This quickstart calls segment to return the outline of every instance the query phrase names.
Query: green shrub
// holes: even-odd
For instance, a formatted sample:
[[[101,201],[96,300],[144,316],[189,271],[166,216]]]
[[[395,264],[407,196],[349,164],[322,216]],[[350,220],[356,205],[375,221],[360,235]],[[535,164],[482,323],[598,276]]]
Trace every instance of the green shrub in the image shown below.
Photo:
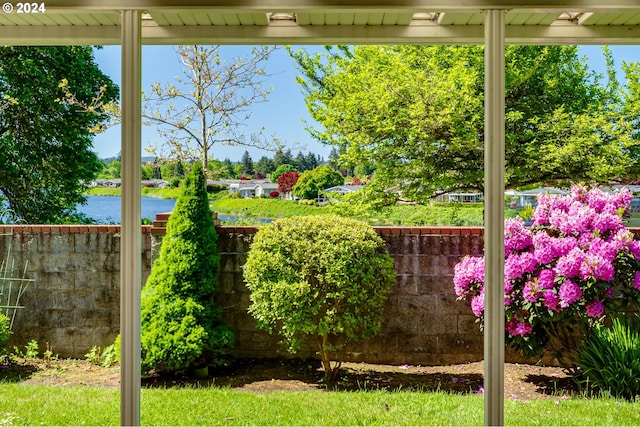
[[[316,199],[320,193],[328,188],[344,184],[344,179],[340,173],[328,165],[322,165],[314,169],[306,171],[301,174],[293,188],[293,194],[298,197],[305,199]]]
[[[591,333],[585,340],[579,356],[578,366],[579,364],[583,377],[583,385],[602,391],[608,391],[614,396],[632,400],[640,394],[640,333],[637,323],[627,318],[613,320],[611,325],[607,327],[597,323]]]
[[[255,235],[244,269],[244,278],[251,293],[251,304],[249,311],[256,319],[259,326],[271,332],[277,329],[291,352],[296,352],[307,339],[313,340],[322,360],[327,381],[335,381],[344,347],[348,342],[371,337],[379,332],[384,307],[388,293],[395,281],[392,258],[387,254],[384,242],[368,224],[353,220],[331,215],[285,218],[264,226]],[[338,364],[332,368],[330,360],[337,360]]]
[[[7,348],[6,346],[11,334],[11,330],[9,328],[9,319],[5,315],[0,313],[0,356],[7,354]]]
[[[208,203],[204,175],[201,163],[195,163],[192,170],[185,180],[174,210],[167,223],[167,229],[160,252],[142,293],[141,328],[142,370],[182,372],[195,367],[225,363],[230,355],[233,343],[233,331],[223,323],[220,309],[214,306],[213,299],[218,284],[219,259],[217,248],[217,236]]]

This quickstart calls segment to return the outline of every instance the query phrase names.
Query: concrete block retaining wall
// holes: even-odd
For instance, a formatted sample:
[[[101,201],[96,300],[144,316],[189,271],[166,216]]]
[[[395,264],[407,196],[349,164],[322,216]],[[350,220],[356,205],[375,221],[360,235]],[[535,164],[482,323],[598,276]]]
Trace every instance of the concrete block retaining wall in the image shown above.
[[[35,279],[22,298],[21,303],[25,308],[17,312],[12,344],[23,345],[33,338],[39,342],[43,351],[47,346],[62,357],[83,357],[91,347],[109,345],[119,332],[120,226],[31,226],[0,226],[0,259],[4,259],[10,246],[14,264],[22,269],[27,262],[27,277]],[[370,341],[354,344],[347,356],[348,360],[373,363],[426,365],[459,363],[483,359],[483,337],[467,304],[456,301],[452,283],[454,265],[465,255],[481,255],[483,250],[483,229],[472,227],[377,227],[377,231],[387,243],[388,249],[395,261],[397,280],[385,308],[385,318],[382,333]],[[242,279],[242,270],[252,238],[256,231],[256,227],[219,227],[219,249],[221,257],[220,281],[217,302],[224,310],[224,316],[235,330],[238,356],[259,357],[285,356],[289,353],[278,343],[278,338],[256,328],[254,319],[247,312],[249,295]],[[151,226],[143,226],[142,274],[144,283],[149,272],[163,232]],[[313,350],[306,349],[302,356],[313,356]]]

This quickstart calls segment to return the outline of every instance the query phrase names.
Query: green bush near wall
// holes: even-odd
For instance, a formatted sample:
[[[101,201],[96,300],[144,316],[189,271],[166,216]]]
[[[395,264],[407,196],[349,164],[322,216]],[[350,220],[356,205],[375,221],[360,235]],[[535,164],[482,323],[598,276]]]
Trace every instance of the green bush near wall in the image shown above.
[[[191,172],[186,178],[174,210],[168,222],[159,257],[154,264],[142,294],[141,327],[142,371],[152,370],[174,372],[182,372],[195,368],[225,363],[231,354],[233,343],[233,331],[222,321],[221,310],[213,304],[217,286],[220,260],[217,250],[217,235],[208,204],[204,174],[201,164],[195,163]]]
[[[344,347],[349,342],[372,337],[380,331],[385,303],[395,280],[393,259],[388,255],[384,242],[369,225],[359,221],[331,215],[281,219],[260,228],[253,240],[244,269],[244,278],[250,291],[251,305],[248,310],[256,319],[259,326],[271,332],[277,330],[292,353],[296,352],[302,343],[311,340],[321,357],[328,382],[335,380]],[[331,360],[339,362],[337,366],[331,366]]]

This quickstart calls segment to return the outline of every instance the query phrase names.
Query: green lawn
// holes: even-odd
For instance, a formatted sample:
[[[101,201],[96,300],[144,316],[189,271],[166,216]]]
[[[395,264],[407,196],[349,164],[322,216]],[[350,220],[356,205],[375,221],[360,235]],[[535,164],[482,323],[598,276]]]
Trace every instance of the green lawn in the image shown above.
[[[367,391],[357,392],[247,392],[213,388],[200,388],[143,389],[141,397],[141,424],[146,425],[481,425],[483,421],[483,400],[481,395],[457,395],[441,393]],[[0,425],[119,425],[119,390],[103,388],[39,386],[16,383],[0,385]],[[640,408],[637,404],[606,398],[593,399],[553,397],[545,400],[521,401],[509,399],[505,401],[505,425],[640,425]]]
[[[365,217],[357,218],[365,220],[374,225],[425,225],[444,226],[448,225],[461,226],[481,226],[483,222],[483,208],[481,204],[435,204],[433,205],[417,205],[413,206],[403,205],[394,206],[380,211],[371,211]],[[240,215],[248,219],[264,217],[271,218],[287,217],[297,215],[318,215],[336,213],[332,205],[318,206],[312,206],[300,204],[294,201],[286,201],[260,198],[246,199],[223,198],[213,202],[212,209],[218,213]]]

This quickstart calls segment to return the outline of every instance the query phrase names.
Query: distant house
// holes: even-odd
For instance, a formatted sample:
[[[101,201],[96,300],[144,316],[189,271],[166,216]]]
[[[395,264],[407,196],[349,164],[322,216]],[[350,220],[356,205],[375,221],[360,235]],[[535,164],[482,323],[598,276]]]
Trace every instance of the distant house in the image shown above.
[[[121,186],[121,179],[97,179],[91,182],[91,187],[117,188]]]
[[[208,188],[216,188],[220,190],[228,190],[229,188],[230,181],[228,180],[207,180],[206,184]]]
[[[163,180],[153,179],[151,180],[145,180],[141,181],[141,185],[144,187],[151,188],[167,188],[170,186],[169,182]]]
[[[318,198],[319,203],[325,202],[332,201],[331,194],[339,194],[343,196],[360,190],[365,187],[362,185],[338,185],[322,190]]]
[[[254,193],[256,197],[269,196],[272,191],[278,191],[278,184],[276,183],[265,182],[263,183],[259,183],[255,185],[254,189]]]
[[[278,187],[277,183],[272,183],[268,180],[234,180],[228,182],[229,193],[237,193],[246,198],[257,197],[264,195],[268,196],[271,191],[277,191]]]
[[[557,196],[562,196],[567,195],[567,192],[553,187],[540,187],[538,188],[529,190],[521,191],[513,191],[512,193],[506,192],[505,194],[511,197],[512,203],[512,207],[519,209],[524,207],[529,204],[534,207],[537,206],[537,199],[540,194],[549,194]]]
[[[483,193],[466,193],[447,193],[439,195],[435,198],[436,202],[461,203],[482,203],[483,199]]]

